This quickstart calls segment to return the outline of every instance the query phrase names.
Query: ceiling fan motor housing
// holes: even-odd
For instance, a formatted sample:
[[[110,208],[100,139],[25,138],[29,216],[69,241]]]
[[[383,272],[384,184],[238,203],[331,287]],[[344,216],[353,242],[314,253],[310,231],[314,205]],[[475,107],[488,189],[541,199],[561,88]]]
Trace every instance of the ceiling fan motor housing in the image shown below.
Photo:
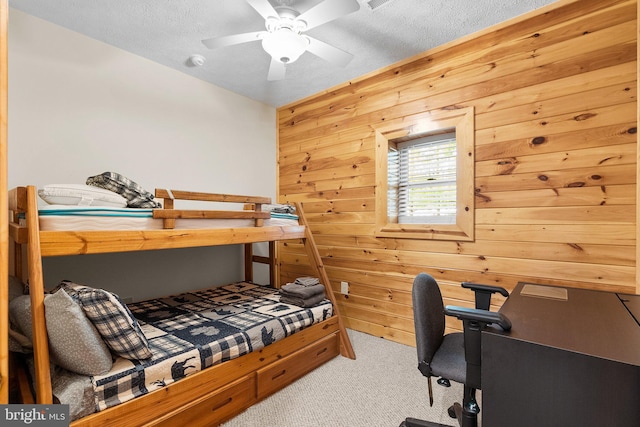
[[[268,34],[263,37],[262,44],[264,50],[268,53],[276,60],[285,64],[296,61],[306,50],[309,43],[308,38],[301,34],[306,28],[306,24],[304,21],[295,19],[299,16],[299,12],[287,6],[280,6],[275,8],[279,16],[277,17],[269,17],[265,23]]]

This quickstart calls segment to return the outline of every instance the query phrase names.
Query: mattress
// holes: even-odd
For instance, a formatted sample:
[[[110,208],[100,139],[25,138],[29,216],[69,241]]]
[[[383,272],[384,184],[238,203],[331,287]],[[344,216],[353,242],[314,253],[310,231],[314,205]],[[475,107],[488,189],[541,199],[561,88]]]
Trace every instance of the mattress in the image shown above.
[[[116,358],[111,370],[103,375],[88,377],[74,376],[85,385],[76,386],[81,389],[92,388],[93,401],[89,400],[89,407],[78,408],[79,401],[66,401],[53,390],[60,401],[71,405],[71,414],[84,415],[109,408],[156,390],[206,368],[260,349],[272,343],[289,336],[313,324],[323,321],[332,316],[333,308],[329,300],[324,300],[315,306],[307,308],[281,303],[278,291],[271,287],[242,282],[230,285],[128,304],[129,308],[140,324],[149,342],[150,349],[153,355],[151,359],[140,361]],[[87,391],[79,391],[76,395],[81,395]]]
[[[41,231],[66,231],[95,230],[99,231],[132,230],[163,230],[163,219],[153,219],[151,209],[70,206],[62,205],[50,205],[39,209],[39,225]],[[251,219],[176,219],[175,229],[231,228],[251,227],[255,226],[255,221]],[[297,215],[271,212],[271,218],[264,220],[263,226],[299,226]]]

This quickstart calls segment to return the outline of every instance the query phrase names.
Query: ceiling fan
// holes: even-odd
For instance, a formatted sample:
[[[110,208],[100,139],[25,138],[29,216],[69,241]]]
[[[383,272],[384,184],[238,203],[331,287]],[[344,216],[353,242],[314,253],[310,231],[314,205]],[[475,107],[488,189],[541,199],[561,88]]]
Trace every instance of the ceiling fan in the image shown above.
[[[279,5],[274,7],[268,0],[246,0],[265,20],[266,31],[261,31],[225,36],[202,40],[203,44],[208,48],[213,49],[255,41],[261,41],[263,49],[271,56],[271,62],[268,74],[268,81],[281,80],[285,78],[286,64],[294,63],[306,50],[311,53],[333,64],[343,67],[349,63],[353,55],[303,33],[308,30],[343,16],[359,10],[360,6],[357,0],[325,0],[305,12],[301,13],[281,0]]]

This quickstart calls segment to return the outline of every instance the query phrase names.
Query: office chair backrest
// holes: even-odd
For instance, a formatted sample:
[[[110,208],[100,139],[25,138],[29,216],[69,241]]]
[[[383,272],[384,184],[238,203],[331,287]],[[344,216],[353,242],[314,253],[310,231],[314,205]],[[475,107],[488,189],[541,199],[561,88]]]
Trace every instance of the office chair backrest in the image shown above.
[[[419,363],[424,362],[430,364],[436,351],[442,345],[445,329],[445,320],[444,307],[441,293],[438,285],[435,279],[431,276],[425,273],[420,273],[414,280],[412,294],[415,326],[416,346]],[[423,372],[424,376],[429,373]]]

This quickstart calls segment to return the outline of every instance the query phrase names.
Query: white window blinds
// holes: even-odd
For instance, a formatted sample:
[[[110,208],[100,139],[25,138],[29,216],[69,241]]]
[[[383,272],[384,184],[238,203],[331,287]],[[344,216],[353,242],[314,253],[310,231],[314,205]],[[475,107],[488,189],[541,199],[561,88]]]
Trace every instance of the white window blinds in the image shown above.
[[[430,224],[456,224],[456,142],[455,131],[444,134],[432,135],[409,141],[401,142],[390,146],[388,156],[388,215],[390,221],[399,223]]]

